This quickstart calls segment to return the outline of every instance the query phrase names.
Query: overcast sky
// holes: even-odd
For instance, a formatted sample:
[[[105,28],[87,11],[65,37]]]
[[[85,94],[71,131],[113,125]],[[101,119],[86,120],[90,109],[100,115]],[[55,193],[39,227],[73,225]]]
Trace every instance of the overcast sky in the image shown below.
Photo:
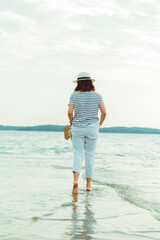
[[[91,73],[91,77],[96,79],[95,86],[97,91],[102,94],[106,107],[108,115],[103,126],[107,127],[114,126],[131,126],[160,128],[160,6],[160,0],[154,0],[57,0],[0,0],[0,125],[28,125],[51,124],[68,124],[67,111],[69,98],[74,89],[75,85],[72,81],[76,79],[79,72],[86,71]]]

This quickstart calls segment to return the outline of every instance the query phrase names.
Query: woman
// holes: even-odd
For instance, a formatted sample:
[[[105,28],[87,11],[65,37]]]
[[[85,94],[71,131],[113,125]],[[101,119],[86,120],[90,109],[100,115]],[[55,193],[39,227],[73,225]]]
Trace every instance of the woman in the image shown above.
[[[74,178],[73,187],[73,191],[71,192],[78,194],[78,180],[80,173],[81,167],[82,165],[83,153],[85,150],[85,166],[86,188],[87,191],[91,191],[91,178],[93,177],[93,173],[94,155],[97,141],[99,133],[99,128],[102,124],[106,116],[106,111],[104,103],[102,98],[100,94],[96,92],[93,83],[95,80],[91,78],[89,73],[83,72],[78,74],[77,80],[72,82],[78,83],[73,93],[71,94],[69,103],[68,116],[70,123],[71,127],[73,150],[74,154],[73,159],[73,167],[72,169]],[[98,111],[100,109],[101,113],[100,122],[98,116]],[[74,111],[74,117],[72,116]]]

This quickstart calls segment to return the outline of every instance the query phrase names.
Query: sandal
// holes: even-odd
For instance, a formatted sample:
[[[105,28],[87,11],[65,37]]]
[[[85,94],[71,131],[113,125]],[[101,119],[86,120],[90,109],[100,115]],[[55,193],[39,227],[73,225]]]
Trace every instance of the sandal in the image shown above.
[[[70,125],[66,125],[64,128],[64,137],[67,141],[69,138],[73,139],[71,138]]]

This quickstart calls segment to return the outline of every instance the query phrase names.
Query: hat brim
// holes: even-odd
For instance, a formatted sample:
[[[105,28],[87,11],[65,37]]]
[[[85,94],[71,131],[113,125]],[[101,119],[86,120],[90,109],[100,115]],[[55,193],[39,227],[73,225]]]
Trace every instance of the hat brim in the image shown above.
[[[76,80],[72,82],[77,83],[78,81],[82,81],[83,80],[83,81],[88,80],[92,80],[90,81],[95,82],[95,79],[80,79],[81,80]]]

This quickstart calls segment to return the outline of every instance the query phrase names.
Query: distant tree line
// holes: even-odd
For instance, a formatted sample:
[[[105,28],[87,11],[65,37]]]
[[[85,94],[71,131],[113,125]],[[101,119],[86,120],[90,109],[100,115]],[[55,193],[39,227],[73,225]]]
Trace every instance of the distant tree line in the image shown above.
[[[160,134],[160,129],[151,128],[133,127],[110,127],[106,128],[100,128],[100,132],[105,133],[127,133],[144,134]],[[64,126],[62,125],[47,125],[29,126],[8,126],[0,125],[0,130],[5,130],[26,131],[51,131],[62,132],[64,128]]]

